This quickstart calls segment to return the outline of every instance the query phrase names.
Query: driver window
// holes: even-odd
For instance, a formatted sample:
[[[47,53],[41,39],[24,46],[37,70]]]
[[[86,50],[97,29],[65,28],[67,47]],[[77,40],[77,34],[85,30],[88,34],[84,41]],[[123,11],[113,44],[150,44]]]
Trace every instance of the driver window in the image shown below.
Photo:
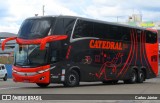
[[[54,63],[59,62],[61,57],[60,56],[60,50],[52,50],[51,53],[51,63]]]
[[[55,49],[53,52],[52,50],[51,57],[51,62],[53,63],[57,62],[57,51]]]
[[[61,42],[60,41],[56,41],[52,43],[51,44],[51,51],[50,49],[51,58],[50,56],[51,63],[55,63],[59,61],[61,57],[60,58],[61,54]]]

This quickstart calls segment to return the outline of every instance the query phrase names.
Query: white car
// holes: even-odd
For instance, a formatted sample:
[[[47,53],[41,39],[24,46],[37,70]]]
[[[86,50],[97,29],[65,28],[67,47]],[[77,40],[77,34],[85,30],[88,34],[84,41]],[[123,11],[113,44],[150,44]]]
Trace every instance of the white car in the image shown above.
[[[6,68],[4,64],[0,64],[0,79],[4,79],[2,80],[7,81],[7,72]]]

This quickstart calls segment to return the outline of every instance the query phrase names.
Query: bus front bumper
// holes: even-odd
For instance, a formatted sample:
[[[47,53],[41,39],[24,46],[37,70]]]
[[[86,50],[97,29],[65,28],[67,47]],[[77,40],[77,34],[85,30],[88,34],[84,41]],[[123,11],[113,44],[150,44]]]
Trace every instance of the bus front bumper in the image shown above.
[[[13,66],[12,73],[12,75],[13,81],[18,82],[34,83],[49,83],[50,81],[50,66],[48,65],[46,66],[34,68],[25,68],[17,67]]]
[[[37,74],[32,76],[27,76],[26,74],[28,73],[24,73],[24,75],[21,75],[17,73],[12,73],[13,79],[13,81],[18,82],[32,83],[49,83],[49,79],[50,73],[49,71],[46,72],[41,74]]]

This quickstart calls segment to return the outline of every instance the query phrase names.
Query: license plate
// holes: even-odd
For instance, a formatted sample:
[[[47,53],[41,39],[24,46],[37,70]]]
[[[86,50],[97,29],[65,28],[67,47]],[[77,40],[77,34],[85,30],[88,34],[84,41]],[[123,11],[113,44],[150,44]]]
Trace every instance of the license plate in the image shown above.
[[[23,80],[24,83],[29,83],[29,80]]]

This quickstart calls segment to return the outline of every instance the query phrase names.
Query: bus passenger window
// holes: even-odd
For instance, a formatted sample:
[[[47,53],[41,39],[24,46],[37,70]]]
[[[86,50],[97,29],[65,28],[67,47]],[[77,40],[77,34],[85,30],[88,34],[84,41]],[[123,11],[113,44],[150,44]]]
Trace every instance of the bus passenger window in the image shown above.
[[[94,23],[94,36],[98,38],[108,39],[109,35],[108,34],[108,26],[105,24],[98,23]]]
[[[70,35],[72,31],[74,23],[75,23],[75,19],[66,18],[65,20],[64,18],[64,30],[65,34]]]
[[[157,35],[155,33],[147,32],[146,35],[146,43],[156,43],[157,41]]]
[[[77,38],[88,37],[93,37],[93,23],[91,22],[79,20],[77,23],[77,24],[74,31],[73,38]]]
[[[129,28],[125,27],[123,27],[119,30],[121,30],[121,32],[119,32],[120,37],[118,38],[121,38],[122,41],[125,41],[130,42],[131,41],[131,37],[129,36],[131,36]]]
[[[64,26],[64,20],[62,18],[58,18],[53,29],[53,34],[60,35],[64,34],[64,29],[63,24]]]

